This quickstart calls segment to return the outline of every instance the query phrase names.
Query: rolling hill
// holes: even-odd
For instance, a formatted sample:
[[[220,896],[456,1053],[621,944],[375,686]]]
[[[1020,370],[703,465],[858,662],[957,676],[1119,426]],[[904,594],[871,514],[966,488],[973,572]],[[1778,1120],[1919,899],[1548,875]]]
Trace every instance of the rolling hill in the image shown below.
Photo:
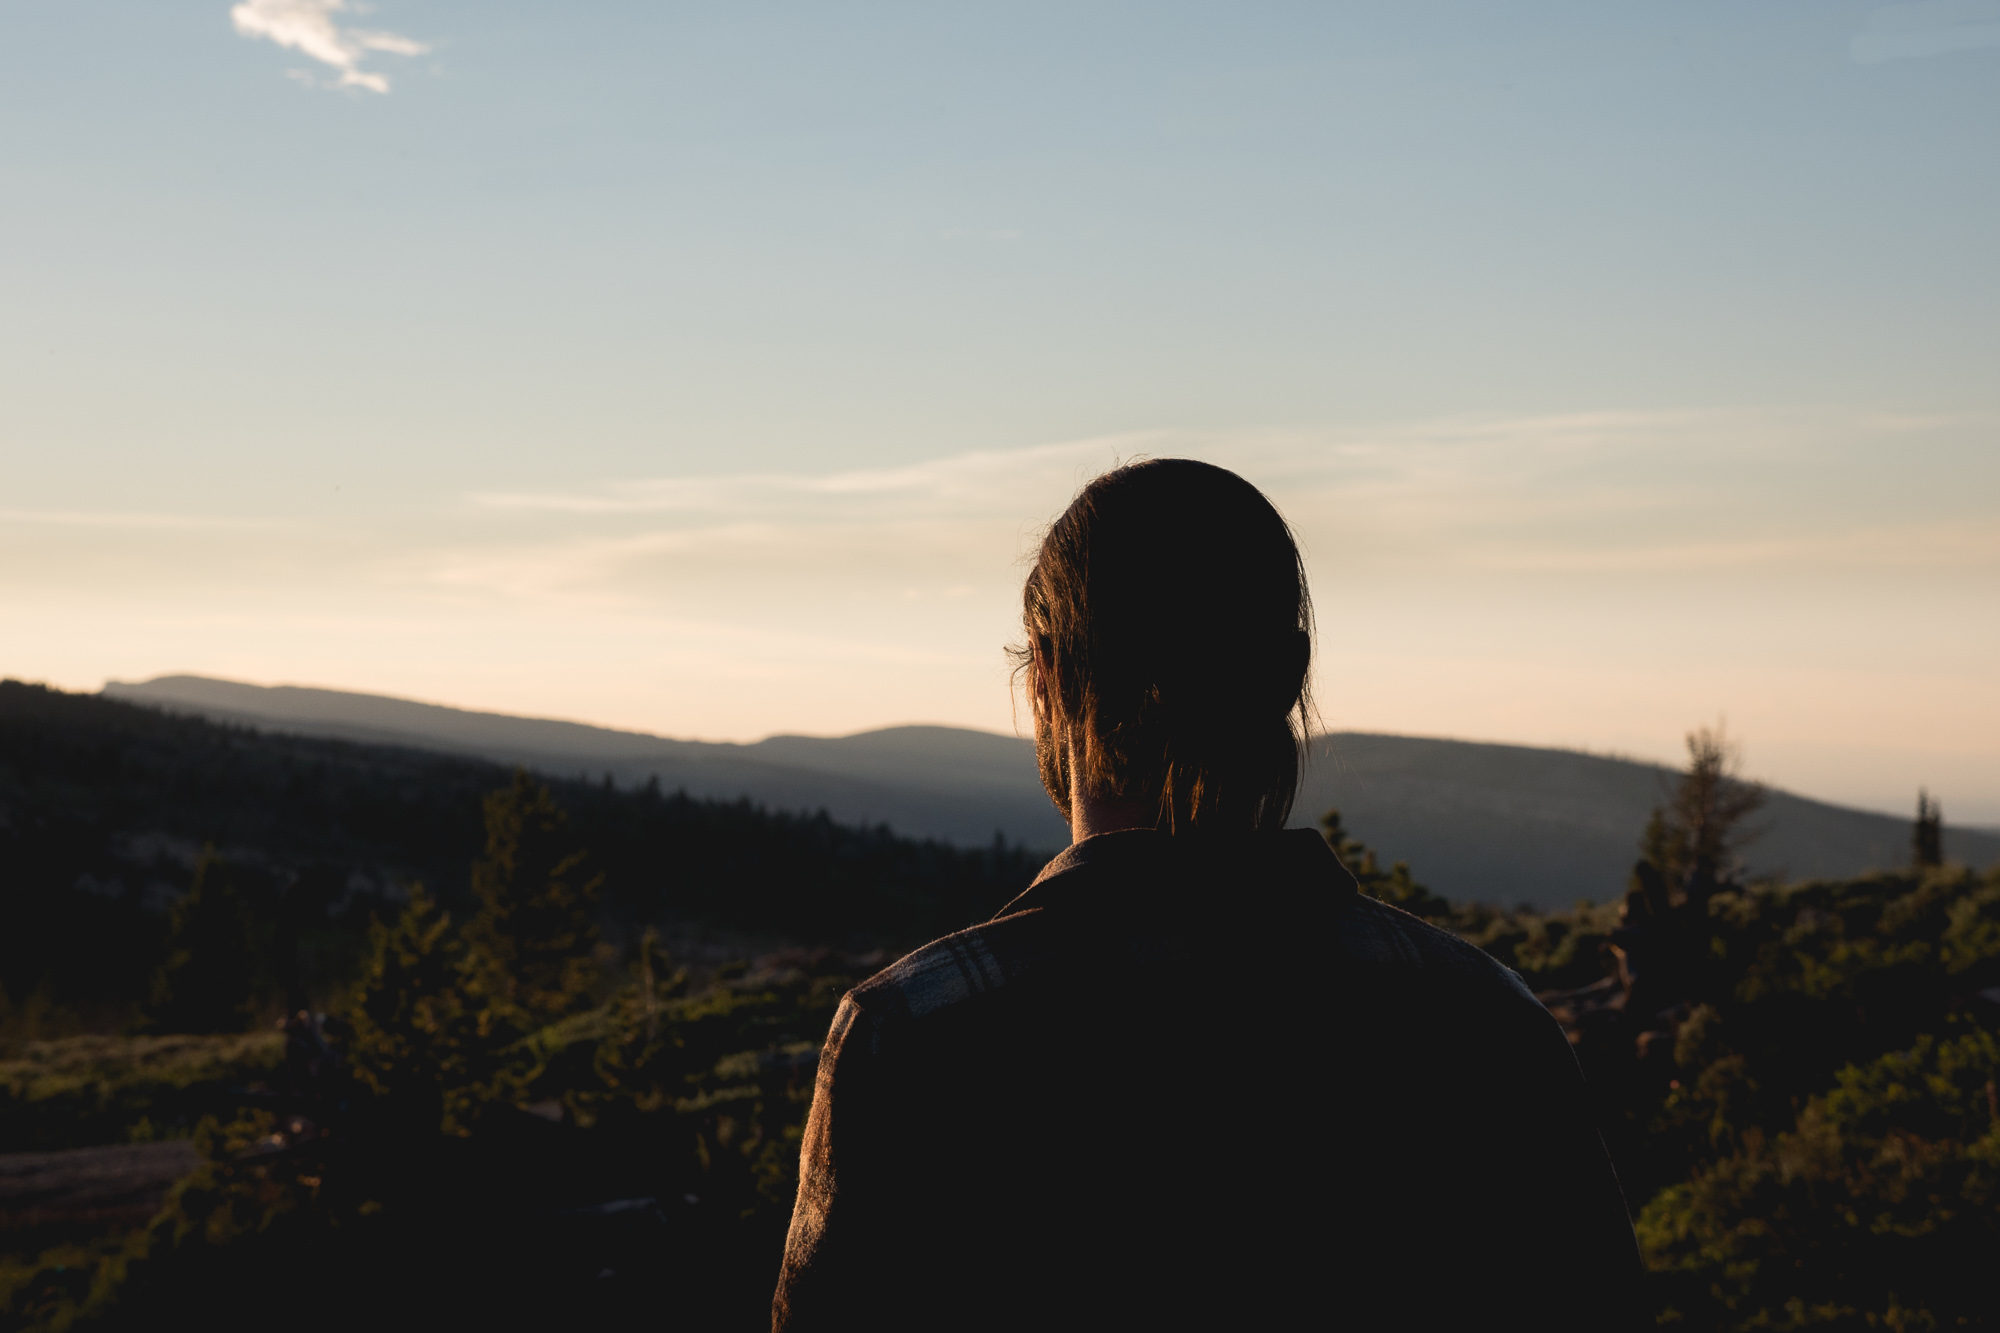
[[[107,683],[107,697],[277,732],[418,748],[518,764],[558,776],[609,775],[622,786],[657,778],[665,789],[721,798],[744,796],[778,809],[824,810],[844,824],[888,824],[900,833],[980,846],[995,838],[1052,850],[1067,843],[1067,830],[1038,785],[1029,740],[960,728],[908,725],[835,738],[778,735],[750,744],[691,742],[566,722],[470,711],[379,696],[301,687],[263,687],[193,676],[168,676],[140,683]],[[1408,860],[1423,881],[1448,897],[1560,907],[1584,897],[1604,902],[1622,891],[1640,829],[1674,775],[1661,766],[1555,749],[1364,733],[1327,736],[1297,802],[1297,823],[1311,823],[1329,806],[1341,807],[1349,829],[1390,859]],[[1799,878],[1847,875],[1908,860],[1909,825],[1903,820],[1774,791],[1748,856],[1752,870]],[[2000,860],[2000,832],[1948,828],[1946,855],[1980,867]]]

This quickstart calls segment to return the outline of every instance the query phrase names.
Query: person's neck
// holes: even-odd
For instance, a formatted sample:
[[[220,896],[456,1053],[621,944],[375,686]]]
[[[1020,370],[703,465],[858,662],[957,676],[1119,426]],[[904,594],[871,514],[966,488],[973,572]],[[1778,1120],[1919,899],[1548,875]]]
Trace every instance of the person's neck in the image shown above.
[[[1156,827],[1157,810],[1145,803],[1118,799],[1099,799],[1084,793],[1082,784],[1073,780],[1071,786],[1070,822],[1074,844],[1099,834]],[[1070,772],[1074,774],[1080,771],[1076,754],[1072,749]]]

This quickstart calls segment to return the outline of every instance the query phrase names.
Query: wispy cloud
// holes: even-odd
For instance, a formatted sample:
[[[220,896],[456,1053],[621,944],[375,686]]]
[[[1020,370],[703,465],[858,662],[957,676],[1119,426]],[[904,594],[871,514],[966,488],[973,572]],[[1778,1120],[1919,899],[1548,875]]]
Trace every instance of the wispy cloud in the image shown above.
[[[1313,560],[1379,579],[1581,577],[1621,571],[1771,573],[1928,569],[1950,579],[2000,566],[1988,508],[1905,504],[1926,454],[1955,424],[1776,410],[1460,418],[1340,431],[1142,432],[1016,449],[972,452],[896,467],[809,473],[753,473],[635,479],[579,490],[473,494],[466,515],[483,534],[422,576],[450,586],[535,596],[602,596],[617,602],[686,597],[742,579],[787,590],[763,595],[825,597],[827,588],[905,589],[914,578],[937,598],[948,588],[975,587],[999,604],[1012,596],[1016,560],[1083,481],[1112,465],[1139,457],[1196,456],[1233,468],[1263,485],[1297,528]],[[1904,463],[1887,464],[1892,441]]]
[[[1330,503],[1371,508],[1405,526],[1423,514],[1454,527],[1482,513],[1491,523],[1541,525],[1552,516],[1690,507],[1720,509],[1739,487],[1716,488],[1713,477],[1759,464],[1806,466],[1844,448],[1874,452],[1882,435],[1919,437],[1951,428],[1952,420],[1896,420],[1810,412],[1610,412],[1528,417],[1472,416],[1337,430],[1139,431],[1015,449],[975,451],[894,467],[811,473],[739,473],[633,479],[573,490],[484,492],[467,497],[474,509],[599,517],[659,515],[679,526],[746,521],[770,523],[922,521],[1010,515],[1052,517],[1087,479],[1114,465],[1144,457],[1197,456],[1251,475],[1288,509]]]
[[[978,451],[896,468],[858,469],[817,475],[765,473],[645,479],[612,484],[593,491],[537,493],[479,493],[470,498],[479,508],[583,514],[636,513],[781,516],[796,517],[806,509],[858,516],[869,501],[886,501],[906,516],[916,512],[928,516],[970,508],[984,512],[1012,504],[1044,509],[1051,494],[1065,500],[1086,479],[1123,459],[1169,451],[1178,438],[1161,433],[1137,433],[1009,450]]]
[[[1940,55],[1963,50],[2000,47],[2000,0],[1918,0],[1874,10],[1869,16],[1865,30],[1850,39],[1850,55],[1856,63],[1867,64]]]
[[[344,0],[242,0],[230,9],[234,30],[246,37],[264,39],[302,54],[338,72],[325,86],[361,89],[385,95],[391,90],[387,75],[360,67],[370,53],[410,56],[424,55],[431,49],[427,44],[394,32],[341,26],[336,17],[344,14],[365,12],[365,6]],[[309,83],[316,82],[309,71],[289,71],[295,77]]]

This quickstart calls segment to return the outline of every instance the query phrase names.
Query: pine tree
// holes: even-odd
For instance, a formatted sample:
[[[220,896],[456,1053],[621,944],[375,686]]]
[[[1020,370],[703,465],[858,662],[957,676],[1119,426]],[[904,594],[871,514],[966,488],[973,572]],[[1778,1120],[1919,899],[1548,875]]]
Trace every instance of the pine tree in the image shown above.
[[[150,1031],[195,1033],[243,1031],[257,1016],[262,971],[257,925],[235,879],[209,844],[198,858],[189,891],[171,909],[166,958],[153,976],[150,1000],[145,1010],[145,1025]]]
[[[463,1132],[469,1117],[464,1094],[473,1074],[465,998],[459,986],[459,962],[464,949],[451,931],[451,918],[418,883],[392,925],[370,922],[368,953],[346,1014],[353,1031],[347,1055],[355,1077],[399,1118],[430,1131]]]
[[[1742,872],[1741,851],[1759,832],[1745,822],[1767,803],[1767,795],[1761,785],[1740,779],[1740,754],[1719,724],[1715,729],[1699,728],[1686,734],[1690,764],[1665,807],[1656,808],[1641,839],[1642,860],[1656,869],[1670,891],[1683,901],[1703,902],[1717,890],[1734,886]]]
[[[1920,788],[1918,807],[1913,829],[1913,863],[1920,868],[1940,866],[1943,862],[1941,806],[1929,798],[1926,790]]]
[[[690,1072],[681,1066],[681,1034],[665,1020],[667,1003],[686,992],[686,973],[674,970],[654,928],[649,927],[642,933],[630,971],[630,983],[615,996],[608,1007],[609,1030],[600,1042],[594,1058],[595,1073],[609,1098],[621,1098],[638,1110],[654,1110],[676,1091],[678,1082]]]
[[[481,1013],[482,1030],[510,1027],[523,1036],[590,1006],[597,968],[590,954],[598,936],[591,917],[602,878],[589,870],[587,853],[574,847],[566,816],[546,788],[518,770],[510,784],[485,798],[486,855],[472,867],[472,888],[480,907],[465,931],[466,950],[461,965],[468,994]]]
[[[568,839],[567,820],[547,789],[517,772],[512,783],[485,798],[487,854],[472,867],[472,886],[479,908],[461,931],[453,932],[450,917],[419,886],[394,925],[372,924],[369,959],[349,1010],[355,1029],[352,1056],[356,1077],[394,1109],[452,1134],[470,1134],[486,1107],[521,1102],[545,1068],[534,1037],[545,1028],[590,1006],[598,972],[590,953],[597,937],[590,913],[599,883]]]

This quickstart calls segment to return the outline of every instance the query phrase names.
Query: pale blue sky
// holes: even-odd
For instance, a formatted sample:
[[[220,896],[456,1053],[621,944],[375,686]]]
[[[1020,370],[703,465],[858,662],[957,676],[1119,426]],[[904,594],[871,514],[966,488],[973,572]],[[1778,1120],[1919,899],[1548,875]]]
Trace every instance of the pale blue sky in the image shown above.
[[[78,687],[176,669],[327,684],[707,736],[838,730],[915,719],[1007,726],[999,659],[1023,542],[1091,469],[1130,452],[1195,452],[1240,466],[1300,519],[1339,635],[1321,685],[1336,724],[1672,753],[1680,728],[1727,712],[1761,771],[1809,792],[1898,808],[1926,780],[1957,810],[2000,821],[2000,597],[2000,0],[1918,3],[808,6],[249,1],[10,0],[0,52],[0,671]]]

